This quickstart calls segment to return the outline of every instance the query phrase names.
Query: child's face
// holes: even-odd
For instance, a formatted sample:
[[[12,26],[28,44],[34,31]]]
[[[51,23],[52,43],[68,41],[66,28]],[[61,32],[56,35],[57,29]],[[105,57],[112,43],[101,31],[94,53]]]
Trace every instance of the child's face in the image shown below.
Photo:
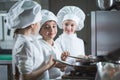
[[[63,23],[63,31],[68,34],[72,34],[75,33],[76,28],[77,24],[76,25],[75,21],[71,20],[65,20]]]
[[[31,25],[33,26],[32,29],[32,34],[38,34],[38,33],[40,29],[40,22],[36,23]]]
[[[56,22],[51,20],[52,21],[46,21],[48,22],[44,23],[40,30],[40,34],[42,35],[43,39],[47,40],[54,39],[57,33],[57,26]]]

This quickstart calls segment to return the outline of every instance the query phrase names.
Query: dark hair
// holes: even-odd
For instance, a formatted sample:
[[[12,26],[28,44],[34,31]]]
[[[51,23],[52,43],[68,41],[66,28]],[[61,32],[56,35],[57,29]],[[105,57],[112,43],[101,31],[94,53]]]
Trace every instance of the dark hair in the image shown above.
[[[15,37],[16,34],[23,34],[24,30],[30,29],[31,27],[31,25],[27,26],[29,27],[23,28],[19,28],[14,31],[14,33],[13,37]]]

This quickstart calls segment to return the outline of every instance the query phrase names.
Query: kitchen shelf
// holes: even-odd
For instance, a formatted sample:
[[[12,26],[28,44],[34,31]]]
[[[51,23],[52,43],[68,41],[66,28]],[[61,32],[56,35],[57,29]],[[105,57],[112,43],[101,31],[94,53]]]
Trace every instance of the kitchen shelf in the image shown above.
[[[12,55],[4,54],[6,55],[1,54],[3,55],[0,55],[0,60],[12,60]]]
[[[0,64],[12,64],[12,55],[8,54],[3,55],[5,54],[1,54],[0,57]]]

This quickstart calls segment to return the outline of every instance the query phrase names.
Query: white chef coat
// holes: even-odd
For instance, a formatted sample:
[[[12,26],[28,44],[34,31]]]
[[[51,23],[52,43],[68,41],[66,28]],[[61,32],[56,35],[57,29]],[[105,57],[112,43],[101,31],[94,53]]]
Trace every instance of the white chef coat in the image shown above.
[[[62,52],[65,51],[69,51],[70,53],[70,55],[75,56],[81,55],[85,55],[84,43],[82,39],[78,38],[76,34],[73,34],[69,35],[65,33],[61,34],[55,41],[55,42],[62,51]]]
[[[50,58],[50,55],[54,56],[52,57],[59,60],[61,60],[61,54],[59,50],[56,46],[55,44],[52,46],[45,41],[46,40],[40,39],[40,42],[39,40],[41,47],[42,45],[42,48],[43,54],[47,57],[45,58],[47,63]],[[60,69],[55,67],[52,67],[49,71],[50,80],[51,79],[55,79],[59,77],[60,77],[61,73]]]
[[[38,41],[36,37],[36,41],[35,38],[33,39],[34,38],[30,36],[26,36],[24,35],[18,34],[15,38],[15,43],[14,47],[12,51],[13,61],[12,60],[13,66],[13,74],[15,74],[15,65],[18,67],[20,74],[27,74],[35,70],[36,70],[41,67],[45,64],[44,60],[44,56],[41,52],[41,48],[35,45],[39,42],[36,42]],[[43,75],[40,76],[37,80],[45,79],[49,79],[49,75],[48,70],[44,72]],[[21,77],[20,80],[22,80]]]
[[[62,52],[66,51],[70,52],[71,57],[72,56],[85,55],[84,43],[82,39],[78,38],[76,34],[73,34],[69,35],[65,33],[61,34],[55,41],[55,42],[57,46],[61,51]],[[67,62],[71,64],[75,63],[75,59],[73,58],[69,58],[68,56],[67,61]],[[66,71],[66,72],[70,72],[68,71],[73,70],[73,68],[69,66],[68,67]]]

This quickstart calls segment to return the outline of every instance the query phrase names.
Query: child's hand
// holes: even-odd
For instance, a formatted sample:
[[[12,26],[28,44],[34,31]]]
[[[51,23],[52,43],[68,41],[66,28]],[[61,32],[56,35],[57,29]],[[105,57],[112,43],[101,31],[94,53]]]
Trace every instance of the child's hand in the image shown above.
[[[58,62],[59,63],[56,63],[55,67],[59,68],[61,71],[65,71],[66,67],[66,65]]]
[[[66,51],[67,52],[63,52],[61,56],[61,60],[66,61],[67,57],[71,54],[70,53]]]
[[[47,63],[48,68],[49,68],[53,67],[56,63],[57,62],[53,60],[53,56],[51,54],[49,60]]]

